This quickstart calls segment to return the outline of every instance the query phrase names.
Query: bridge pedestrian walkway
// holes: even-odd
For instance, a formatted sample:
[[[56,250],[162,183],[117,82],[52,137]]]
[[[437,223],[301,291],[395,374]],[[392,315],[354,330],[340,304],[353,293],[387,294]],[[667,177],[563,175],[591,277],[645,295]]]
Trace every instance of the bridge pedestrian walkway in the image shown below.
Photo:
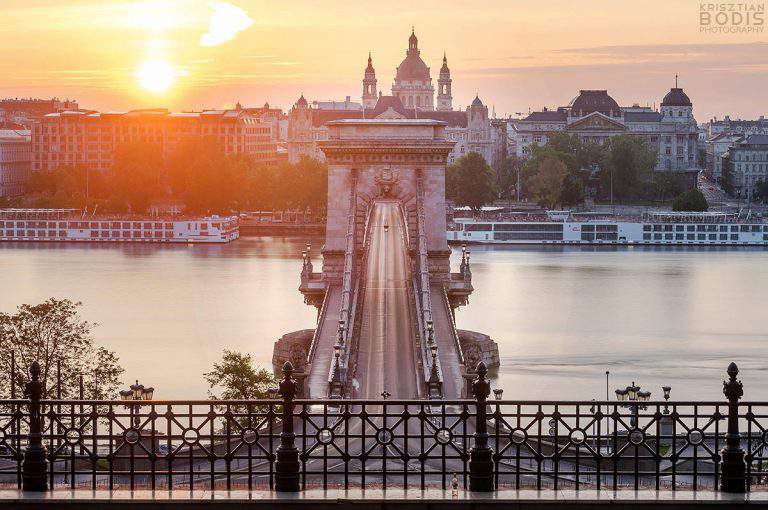
[[[430,287],[430,298],[432,306],[432,315],[435,331],[435,337],[438,348],[438,355],[443,376],[443,398],[448,399],[462,398],[463,379],[461,369],[455,328],[449,305],[442,285],[432,283]]]
[[[323,307],[323,312],[318,322],[315,339],[317,344],[314,348],[310,371],[306,381],[306,387],[310,398],[326,398],[328,394],[328,381],[331,364],[334,354],[333,347],[337,339],[338,325],[342,295],[341,288],[337,285],[332,285],[328,288]]]

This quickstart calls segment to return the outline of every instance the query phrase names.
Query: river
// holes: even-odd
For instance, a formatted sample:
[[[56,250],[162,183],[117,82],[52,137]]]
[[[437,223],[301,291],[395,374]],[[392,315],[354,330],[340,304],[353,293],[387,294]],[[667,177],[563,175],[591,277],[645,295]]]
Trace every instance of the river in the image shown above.
[[[733,360],[740,365],[747,400],[768,399],[768,388],[763,378],[768,366],[768,252],[764,249],[641,247],[604,248],[472,246],[473,293],[469,305],[457,311],[458,327],[487,333],[499,343],[501,367],[496,376],[505,398],[558,399],[605,398],[605,370],[610,370],[609,392],[634,381],[660,398],[662,385],[671,384],[673,399],[720,399],[726,366]],[[298,289],[301,251],[306,240],[297,238],[246,237],[222,246],[90,245],[0,242],[0,311],[11,312],[19,303],[34,303],[53,297],[83,301],[82,318],[99,324],[94,330],[96,341],[119,354],[126,384],[136,379],[156,388],[156,398],[200,398],[208,391],[203,377],[224,348],[251,353],[258,364],[270,368],[273,343],[285,332],[314,327],[315,310],[305,305]],[[313,240],[314,261],[318,269],[320,240]],[[454,250],[453,265],[458,267],[458,255]]]

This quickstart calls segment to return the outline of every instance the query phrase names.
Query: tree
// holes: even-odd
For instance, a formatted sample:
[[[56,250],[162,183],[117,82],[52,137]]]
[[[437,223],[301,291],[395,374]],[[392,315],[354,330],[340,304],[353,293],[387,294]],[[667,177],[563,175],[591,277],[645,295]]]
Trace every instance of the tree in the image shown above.
[[[657,153],[646,145],[645,141],[641,138],[628,135],[620,135],[608,139],[600,175],[604,195],[612,187],[614,197],[621,199],[633,198],[641,194],[642,185],[650,180],[651,173],[656,165],[657,159]]]
[[[111,193],[114,198],[120,202],[133,213],[145,213],[153,200],[165,195],[165,188],[163,184],[163,160],[160,148],[157,144],[143,143],[126,143],[116,149],[115,162],[110,174]]]
[[[697,189],[692,189],[677,196],[673,202],[673,211],[694,211],[699,212],[708,210],[708,204],[706,199],[701,191]]]
[[[511,156],[502,161],[495,170],[496,178],[496,188],[499,194],[499,198],[510,200],[516,198],[517,192],[517,177],[522,168],[522,161],[515,156]]]
[[[560,200],[561,205],[572,206],[580,204],[584,201],[584,187],[582,181],[576,176],[569,173],[565,178],[561,189]]]
[[[212,371],[203,374],[206,381],[209,385],[209,395],[212,399],[231,400],[247,400],[268,398],[268,389],[276,385],[277,381],[269,371],[263,368],[254,368],[251,354],[244,354],[224,349],[220,362],[214,363]]]
[[[483,206],[493,201],[496,197],[496,192],[494,184],[495,176],[492,170],[481,155],[475,152],[470,152],[448,167],[446,173],[446,195],[460,206],[468,206],[474,210],[478,210]]]
[[[568,174],[568,169],[562,161],[554,157],[548,157],[543,160],[540,165],[537,172],[532,181],[532,189],[533,195],[539,204],[543,207],[551,209],[555,208],[561,201],[561,197],[563,190],[563,185]]]
[[[221,361],[214,363],[212,371],[203,374],[206,381],[209,385],[209,397],[214,400],[244,400],[265,399],[269,397],[268,390],[278,385],[278,382],[269,371],[263,368],[254,368],[251,354],[244,354],[224,349]],[[265,412],[265,406],[257,406],[246,404],[229,404],[226,409],[233,413],[246,415],[234,418],[235,422],[242,428],[254,428],[258,423],[258,418],[250,414]]]
[[[764,203],[768,203],[768,182],[760,180],[756,184],[755,199],[763,202]]]
[[[79,394],[79,376],[83,376],[85,394],[87,398],[106,399],[115,398],[123,370],[115,353],[95,344],[91,334],[94,324],[81,319],[78,313],[82,303],[52,298],[37,305],[21,304],[14,314],[0,313],[0,394],[6,399],[10,395],[11,357],[14,352],[16,365],[12,375],[17,388],[21,389],[28,380],[28,370],[34,360],[41,365],[41,377],[45,390],[45,398],[56,397],[58,371],[60,365],[61,385],[61,397],[66,398],[77,398]]]

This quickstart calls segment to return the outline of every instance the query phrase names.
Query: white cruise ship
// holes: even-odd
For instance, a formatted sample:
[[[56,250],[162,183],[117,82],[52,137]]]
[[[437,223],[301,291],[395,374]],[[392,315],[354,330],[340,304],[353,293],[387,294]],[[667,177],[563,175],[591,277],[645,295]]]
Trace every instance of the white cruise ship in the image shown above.
[[[237,217],[208,216],[204,217],[148,217],[88,216],[75,209],[0,209],[0,241],[97,242],[164,243],[228,243],[240,237]]]
[[[447,240],[452,243],[594,245],[712,245],[735,246],[768,246],[768,223],[760,218],[743,218],[736,214],[722,213],[649,213],[640,218],[614,218],[588,213],[571,213],[567,211],[551,211],[539,220],[529,217],[524,220],[507,220],[455,219],[448,224]]]

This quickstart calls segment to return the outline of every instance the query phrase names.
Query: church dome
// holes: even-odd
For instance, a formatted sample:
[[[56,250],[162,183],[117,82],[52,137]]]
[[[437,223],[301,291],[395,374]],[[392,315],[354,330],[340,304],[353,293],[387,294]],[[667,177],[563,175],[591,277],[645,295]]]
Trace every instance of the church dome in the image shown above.
[[[406,57],[397,68],[396,76],[396,80],[421,81],[430,81],[429,69],[420,56],[420,52],[418,49],[418,40],[413,30],[409,40],[409,47]]]
[[[621,110],[618,104],[612,97],[607,94],[607,90],[581,90],[578,96],[570,104],[571,110],[575,116],[584,116],[594,112],[598,112],[610,116],[618,114]]]
[[[669,93],[666,94],[660,106],[682,106],[691,107],[692,104],[689,98],[685,93],[682,88],[671,88]]]
[[[397,68],[396,79],[399,80],[417,80],[426,81],[430,80],[429,68],[418,55],[408,55]]]
[[[308,103],[304,96],[302,94],[296,103],[298,107],[307,107],[308,105]]]
[[[478,95],[475,96],[477,97],[473,100],[472,105],[473,106],[483,106],[483,104]]]

